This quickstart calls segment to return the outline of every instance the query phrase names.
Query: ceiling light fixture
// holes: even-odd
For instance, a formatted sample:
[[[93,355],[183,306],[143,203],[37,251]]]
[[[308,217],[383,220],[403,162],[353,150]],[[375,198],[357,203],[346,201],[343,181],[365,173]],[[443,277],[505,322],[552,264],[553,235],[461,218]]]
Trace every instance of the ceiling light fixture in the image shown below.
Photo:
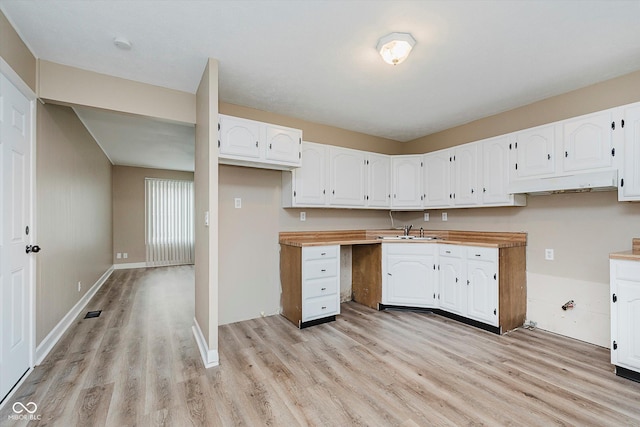
[[[132,46],[131,42],[127,39],[123,37],[115,37],[113,41],[114,45],[118,48],[122,50],[131,50]]]
[[[394,32],[379,39],[376,50],[377,49],[384,61],[392,65],[396,65],[402,63],[408,56],[416,42],[410,33],[400,33]]]

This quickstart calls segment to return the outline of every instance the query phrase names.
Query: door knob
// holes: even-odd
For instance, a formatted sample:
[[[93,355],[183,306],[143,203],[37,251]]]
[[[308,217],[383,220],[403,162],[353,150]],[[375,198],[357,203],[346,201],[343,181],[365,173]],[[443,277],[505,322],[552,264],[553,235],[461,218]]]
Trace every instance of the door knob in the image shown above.
[[[39,246],[35,245],[27,245],[26,248],[26,252],[27,254],[32,253],[38,253],[41,249]]]

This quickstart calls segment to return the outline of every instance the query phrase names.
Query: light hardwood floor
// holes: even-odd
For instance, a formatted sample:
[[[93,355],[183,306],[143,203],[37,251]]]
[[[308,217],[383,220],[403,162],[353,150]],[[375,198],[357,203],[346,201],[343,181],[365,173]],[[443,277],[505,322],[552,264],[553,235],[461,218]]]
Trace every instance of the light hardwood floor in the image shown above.
[[[492,425],[544,426],[555,425],[640,426],[640,384],[614,376],[608,350],[541,331],[518,330],[500,337],[433,314],[394,311],[378,312],[355,303],[344,303],[338,321],[299,330],[279,315],[220,326],[220,366],[205,371],[191,331],[193,315],[193,270],[190,266],[116,271],[86,308],[105,310],[98,319],[77,319],[69,331],[0,412],[0,425],[28,425],[25,421],[8,420],[13,402],[36,402],[41,420],[27,423],[36,426],[238,426],[375,426]]]

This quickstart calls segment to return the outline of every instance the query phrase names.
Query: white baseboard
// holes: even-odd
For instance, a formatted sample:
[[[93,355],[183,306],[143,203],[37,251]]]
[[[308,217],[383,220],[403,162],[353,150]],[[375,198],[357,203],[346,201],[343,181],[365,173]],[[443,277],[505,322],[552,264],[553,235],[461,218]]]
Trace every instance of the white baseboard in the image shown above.
[[[72,308],[36,348],[36,366],[40,364],[59,340],[80,313],[91,299],[110,276],[114,270],[114,267],[110,267],[96,282],[91,288]]]
[[[210,368],[219,365],[219,358],[218,351],[209,349],[205,338],[202,332],[196,319],[194,317],[194,324],[192,328],[196,342],[197,342],[205,368]]]
[[[126,263],[114,264],[113,268],[116,270],[125,269],[146,268],[149,266],[146,262],[140,262],[138,263]]]

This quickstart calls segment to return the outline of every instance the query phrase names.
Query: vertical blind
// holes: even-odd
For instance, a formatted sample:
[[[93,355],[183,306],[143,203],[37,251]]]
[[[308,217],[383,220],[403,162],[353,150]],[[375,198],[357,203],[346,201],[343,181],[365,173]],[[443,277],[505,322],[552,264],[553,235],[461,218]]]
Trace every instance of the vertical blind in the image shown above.
[[[193,264],[194,260],[194,194],[192,181],[145,178],[146,215],[146,254],[147,264],[151,266],[186,264]]]

